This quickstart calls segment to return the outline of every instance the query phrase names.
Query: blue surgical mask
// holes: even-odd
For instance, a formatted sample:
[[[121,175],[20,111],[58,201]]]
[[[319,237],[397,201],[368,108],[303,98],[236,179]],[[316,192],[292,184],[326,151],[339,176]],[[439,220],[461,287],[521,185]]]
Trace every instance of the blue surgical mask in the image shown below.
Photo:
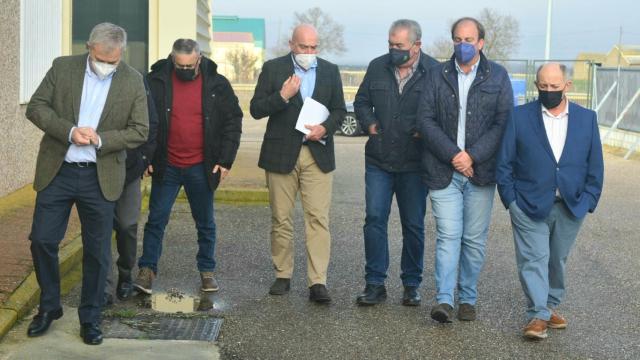
[[[477,52],[475,46],[472,44],[464,42],[459,43],[454,45],[454,49],[455,57],[459,64],[467,64],[475,57]]]

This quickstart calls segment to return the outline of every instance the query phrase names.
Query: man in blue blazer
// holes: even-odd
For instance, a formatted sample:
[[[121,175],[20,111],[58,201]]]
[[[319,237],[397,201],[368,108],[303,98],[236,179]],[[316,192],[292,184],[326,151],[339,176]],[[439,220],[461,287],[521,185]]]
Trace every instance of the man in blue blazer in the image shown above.
[[[603,155],[595,112],[568,101],[566,94],[571,85],[565,66],[557,63],[549,63],[539,67],[535,81],[539,92],[538,100],[515,108],[508,122],[498,156],[497,173],[498,190],[502,201],[510,212],[520,281],[528,301],[527,315],[529,322],[523,331],[526,338],[542,339],[547,337],[547,328],[564,329],[568,323],[555,309],[560,305],[565,293],[565,263],[586,213],[594,211],[601,193],[603,182]]]

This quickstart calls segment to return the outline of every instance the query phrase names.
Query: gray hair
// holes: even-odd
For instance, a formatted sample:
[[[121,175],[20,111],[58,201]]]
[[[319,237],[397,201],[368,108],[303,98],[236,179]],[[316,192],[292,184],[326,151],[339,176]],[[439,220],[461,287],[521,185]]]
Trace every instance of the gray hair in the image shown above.
[[[400,28],[407,29],[409,30],[409,38],[412,43],[421,40],[422,33],[420,25],[416,21],[408,19],[400,19],[393,22],[389,30],[389,35],[393,34],[397,30]]]
[[[123,28],[111,23],[106,22],[95,25],[91,32],[87,44],[88,47],[92,47],[98,44],[103,46],[110,52],[117,49],[124,50],[127,44],[127,33]]]
[[[547,65],[552,65],[550,64],[558,65],[562,73],[564,81],[565,80],[566,81],[570,80],[570,74],[569,74],[567,66],[561,63],[549,62],[550,63],[545,63],[539,66],[536,72],[536,83],[539,79],[539,74],[543,68]]]
[[[171,55],[174,56],[177,54],[191,54],[195,51],[200,56],[200,47],[197,41],[190,39],[182,38],[176,40],[173,44]]]

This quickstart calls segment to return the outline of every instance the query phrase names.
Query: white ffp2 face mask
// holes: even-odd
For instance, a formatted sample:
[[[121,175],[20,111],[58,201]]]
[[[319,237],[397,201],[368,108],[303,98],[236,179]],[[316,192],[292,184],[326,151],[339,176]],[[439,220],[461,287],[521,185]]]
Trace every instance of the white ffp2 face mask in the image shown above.
[[[117,66],[116,64],[110,64],[93,60],[92,59],[93,69],[94,71],[100,80],[104,80],[105,79],[112,74],[116,70]]]
[[[297,64],[304,69],[307,70],[316,62],[316,55],[314,54],[296,54],[295,53],[294,58]]]

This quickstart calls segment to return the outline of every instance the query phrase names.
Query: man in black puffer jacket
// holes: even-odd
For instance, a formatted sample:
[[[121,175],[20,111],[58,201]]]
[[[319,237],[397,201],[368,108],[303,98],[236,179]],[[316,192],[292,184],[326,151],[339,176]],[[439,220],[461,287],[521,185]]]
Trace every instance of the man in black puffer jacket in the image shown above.
[[[369,135],[365,150],[366,213],[364,229],[365,257],[365,290],[357,299],[358,305],[373,305],[386,300],[385,281],[389,264],[388,236],[387,227],[392,200],[395,193],[402,225],[403,245],[401,264],[401,278],[404,286],[403,305],[415,306],[420,304],[418,288],[422,280],[424,244],[424,219],[426,211],[427,187],[421,182],[420,163],[422,144],[417,134],[416,114],[421,95],[428,83],[424,81],[428,68],[437,64],[436,60],[421,52],[421,30],[419,24],[412,20],[402,19],[394,22],[389,29],[389,53],[375,59],[370,63],[362,83],[355,97],[354,106],[357,118]]]
[[[450,60],[431,69],[425,81],[429,86],[425,88],[418,114],[418,120],[425,143],[422,162],[425,173],[423,179],[429,188],[437,230],[435,275],[438,305],[431,310],[431,317],[440,322],[451,322],[454,303],[454,290],[458,289],[459,306],[458,319],[469,321],[476,319],[477,282],[484,260],[484,253],[495,190],[496,157],[505,125],[514,104],[510,79],[505,69],[496,63],[487,60],[481,51],[484,44],[485,31],[482,25],[474,18],[461,18],[453,24],[451,32],[454,48],[454,55]]]

